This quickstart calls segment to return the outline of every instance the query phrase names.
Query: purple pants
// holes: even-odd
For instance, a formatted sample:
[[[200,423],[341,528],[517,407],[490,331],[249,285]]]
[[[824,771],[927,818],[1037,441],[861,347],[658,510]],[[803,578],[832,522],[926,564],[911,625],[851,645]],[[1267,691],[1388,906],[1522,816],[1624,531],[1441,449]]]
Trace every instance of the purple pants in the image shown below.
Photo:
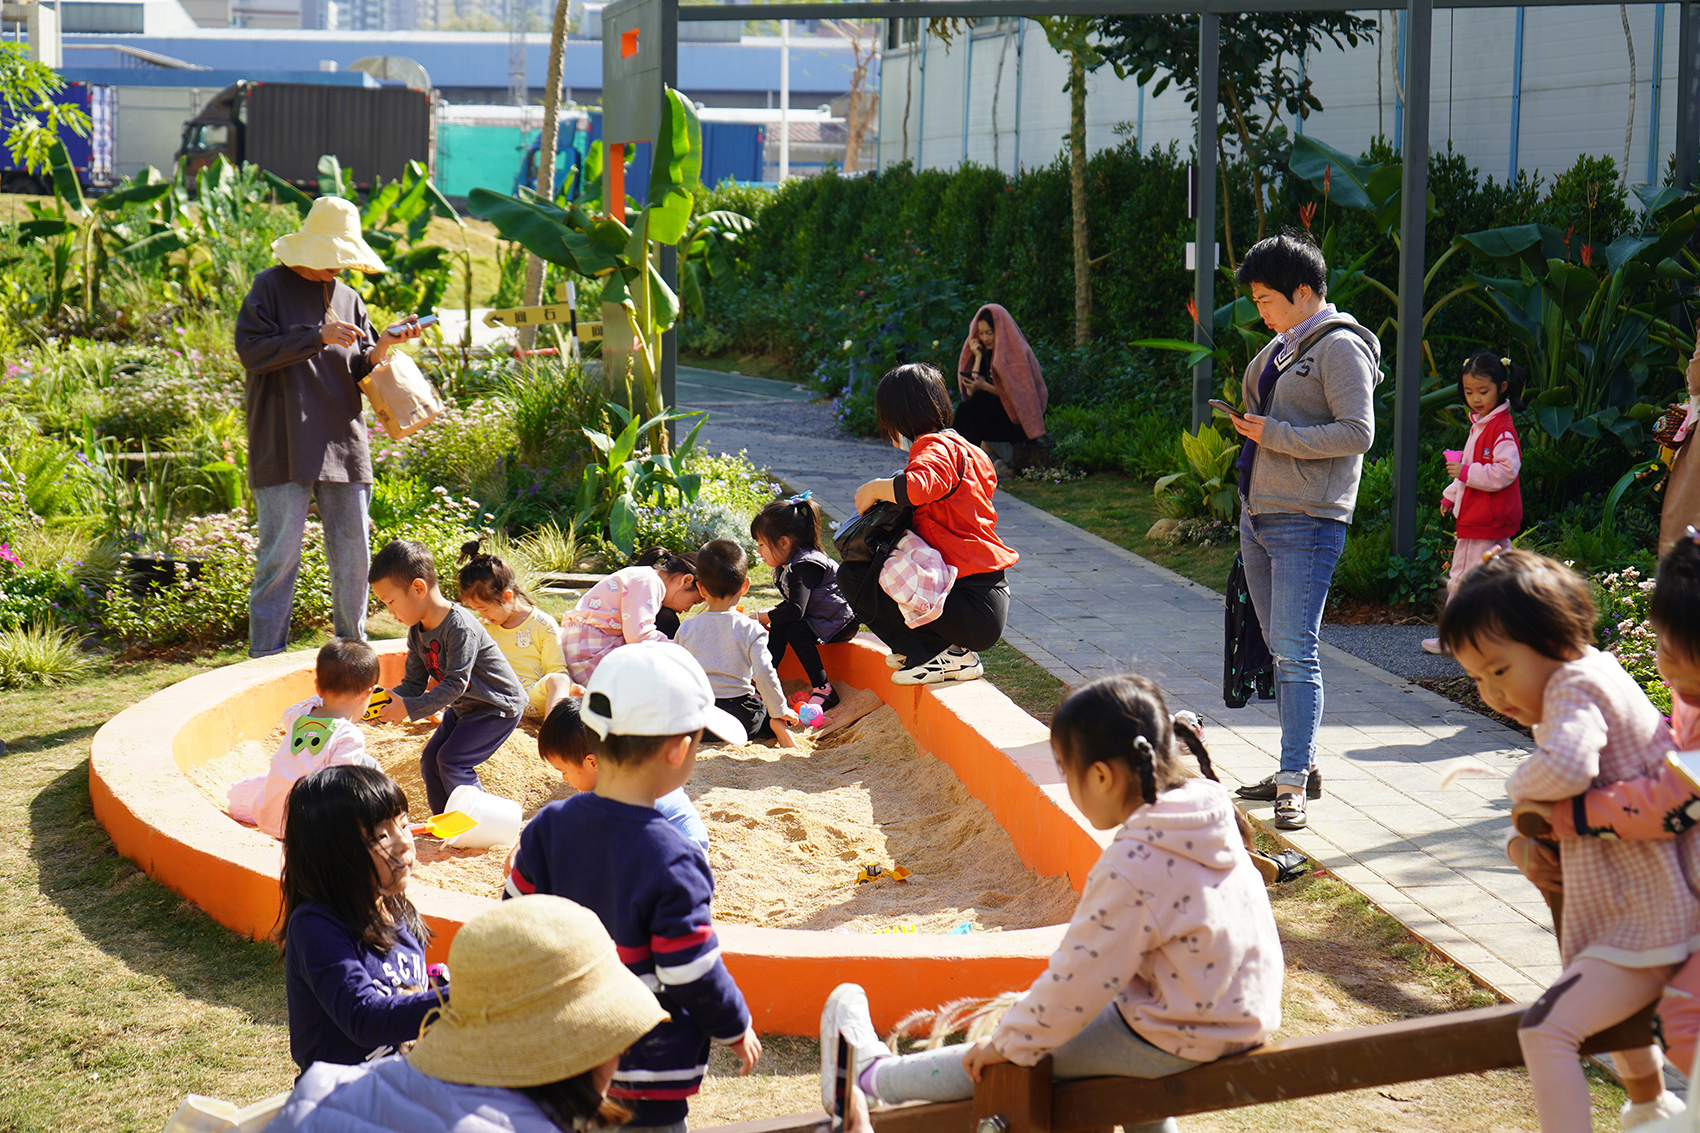
[[[423,750],[420,767],[431,815],[440,814],[446,809],[448,797],[455,787],[463,785],[480,785],[476,767],[492,756],[517,727],[520,718],[488,714],[462,718],[451,708],[444,710],[441,722]]]

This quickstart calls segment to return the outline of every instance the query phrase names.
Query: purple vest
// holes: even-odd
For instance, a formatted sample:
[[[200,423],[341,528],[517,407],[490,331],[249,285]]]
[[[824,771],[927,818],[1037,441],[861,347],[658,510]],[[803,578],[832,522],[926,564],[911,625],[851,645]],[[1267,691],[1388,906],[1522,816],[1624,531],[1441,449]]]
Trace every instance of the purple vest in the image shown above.
[[[802,611],[804,620],[820,642],[828,642],[856,619],[848,602],[836,583],[836,563],[819,549],[811,549],[794,556],[777,571],[776,585],[783,598],[791,600],[789,584],[791,565],[805,561],[821,566],[825,574],[824,583],[810,591],[807,609]]]

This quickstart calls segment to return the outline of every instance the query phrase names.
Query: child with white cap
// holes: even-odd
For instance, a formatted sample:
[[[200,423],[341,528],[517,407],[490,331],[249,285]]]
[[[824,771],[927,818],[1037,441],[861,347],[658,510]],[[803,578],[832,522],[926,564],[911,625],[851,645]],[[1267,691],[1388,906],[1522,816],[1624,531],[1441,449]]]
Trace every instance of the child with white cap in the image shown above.
[[[602,660],[589,680],[581,710],[599,766],[595,791],[545,805],[523,829],[505,894],[510,897],[546,892],[580,902],[600,915],[628,967],[654,991],[672,1017],[624,1055],[608,1095],[633,1109],[629,1130],[683,1133],[689,1097],[698,1092],[711,1040],[732,1047],[747,1074],[762,1051],[743,997],[723,963],[709,913],[714,884],[705,853],[655,810],[656,801],[688,782],[704,727],[733,743],[744,742],[745,732],[736,719],[718,707],[705,671],[684,648],[669,642],[640,642],[616,648]]]

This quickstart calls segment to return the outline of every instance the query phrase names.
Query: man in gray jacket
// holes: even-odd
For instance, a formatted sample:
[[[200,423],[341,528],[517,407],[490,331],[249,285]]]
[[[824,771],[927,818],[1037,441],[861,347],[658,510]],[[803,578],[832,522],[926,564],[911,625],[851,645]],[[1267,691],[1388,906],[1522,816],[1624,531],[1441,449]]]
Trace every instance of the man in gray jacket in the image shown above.
[[[1295,830],[1307,825],[1306,799],[1321,795],[1321,776],[1315,765],[1315,740],[1324,704],[1318,638],[1324,604],[1355,504],[1364,455],[1374,441],[1373,388],[1382,378],[1377,337],[1326,301],[1328,269],[1320,250],[1302,233],[1284,232],[1249,248],[1236,274],[1276,338],[1248,365],[1242,380],[1247,413],[1230,418],[1245,440],[1238,462],[1241,498],[1240,543],[1250,597],[1275,663],[1277,704],[1282,730],[1280,769],[1270,778],[1239,790],[1241,797],[1275,801],[1275,826]]]

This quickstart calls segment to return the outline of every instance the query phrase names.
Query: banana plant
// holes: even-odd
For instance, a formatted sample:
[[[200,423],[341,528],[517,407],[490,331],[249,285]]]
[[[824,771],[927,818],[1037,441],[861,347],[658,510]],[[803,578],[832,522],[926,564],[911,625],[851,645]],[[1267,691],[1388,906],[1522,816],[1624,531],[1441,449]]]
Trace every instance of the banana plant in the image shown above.
[[[1463,235],[1458,239],[1489,265],[1516,275],[1473,273],[1485,296],[1484,305],[1501,319],[1527,361],[1534,412],[1543,432],[1556,443],[1571,435],[1591,439],[1612,436],[1633,452],[1641,446],[1645,424],[1658,414],[1657,400],[1670,391],[1656,379],[1669,373],[1671,357],[1687,353],[1691,340],[1687,332],[1670,321],[1668,284],[1690,285],[1700,278],[1693,255],[1684,248],[1700,225],[1700,198],[1661,187],[1638,190],[1648,206],[1640,232],[1627,234],[1602,248],[1584,243],[1576,248],[1570,235],[1543,224],[1510,226]]]
[[[697,217],[681,244],[680,265],[680,297],[684,305],[700,318],[704,313],[704,292],[712,280],[728,276],[734,269],[731,249],[754,228],[751,218],[730,210],[716,210]]]
[[[679,297],[660,275],[655,251],[661,244],[685,245],[687,252],[699,236],[705,241],[701,256],[708,256],[709,234],[701,218],[694,229],[690,217],[700,183],[701,153],[700,129],[692,102],[667,87],[655,141],[647,205],[628,225],[594,209],[602,203],[583,197],[562,206],[523,188],[516,197],[476,188],[469,195],[471,210],[493,223],[504,238],[515,241],[540,258],[587,277],[605,277],[603,359],[610,395],[654,422],[662,412],[658,367],[661,335],[676,323],[680,306]],[[652,424],[654,450],[666,452],[666,430]],[[713,223],[721,234],[738,231],[738,224],[722,217]],[[697,288],[716,273],[709,268],[684,286]]]

